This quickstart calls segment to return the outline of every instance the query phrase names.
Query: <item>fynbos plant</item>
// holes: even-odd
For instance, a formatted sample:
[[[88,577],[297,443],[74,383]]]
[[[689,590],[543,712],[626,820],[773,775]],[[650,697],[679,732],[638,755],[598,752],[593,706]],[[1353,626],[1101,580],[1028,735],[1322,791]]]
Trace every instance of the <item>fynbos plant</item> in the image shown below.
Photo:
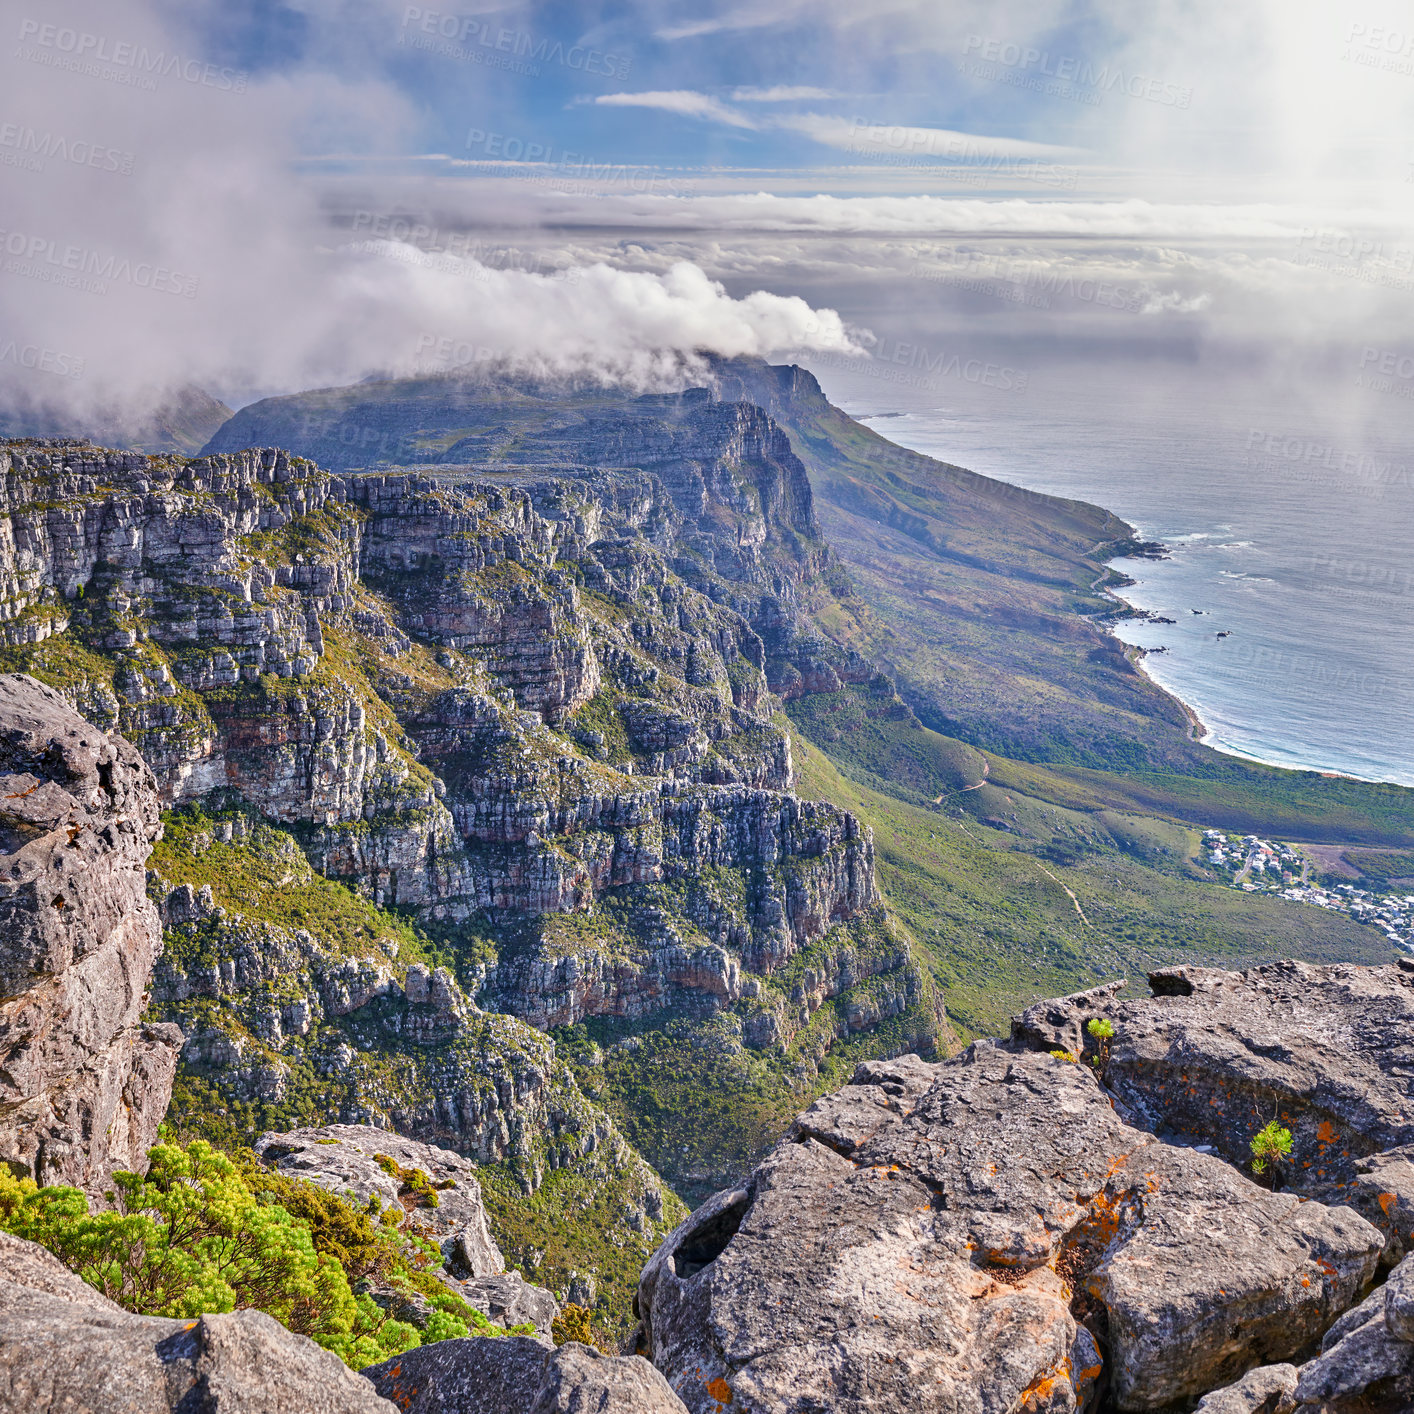
[[[1107,1018],[1091,1018],[1087,1025],[1088,1034],[1095,1040],[1099,1052],[1093,1059],[1093,1066],[1102,1073],[1108,1063],[1109,1053],[1109,1044],[1114,1035],[1113,1025]]]
[[[1253,1173],[1260,1175],[1271,1171],[1270,1185],[1275,1189],[1276,1165],[1292,1151],[1292,1132],[1282,1126],[1274,1119],[1266,1124],[1250,1141]]]

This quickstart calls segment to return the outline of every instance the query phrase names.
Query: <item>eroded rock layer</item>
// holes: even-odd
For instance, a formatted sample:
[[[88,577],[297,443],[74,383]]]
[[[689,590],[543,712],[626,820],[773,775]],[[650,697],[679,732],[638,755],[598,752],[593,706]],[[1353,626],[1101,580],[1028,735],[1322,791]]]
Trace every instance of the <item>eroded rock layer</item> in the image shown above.
[[[160,831],[157,784],[135,749],[84,721],[57,692],[23,675],[0,675],[0,1051],[0,1159],[41,1180],[101,1189],[114,1169],[142,1169],[168,1103],[181,1035],[173,1025],[142,1025],[141,1016],[153,963],[161,944],[161,923],[145,892],[145,862]]]

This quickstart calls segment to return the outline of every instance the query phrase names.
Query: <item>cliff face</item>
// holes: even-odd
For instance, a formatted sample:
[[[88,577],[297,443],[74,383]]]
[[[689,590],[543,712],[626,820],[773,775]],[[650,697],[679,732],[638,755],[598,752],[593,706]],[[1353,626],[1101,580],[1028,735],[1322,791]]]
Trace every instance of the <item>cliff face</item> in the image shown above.
[[[70,651],[44,657],[77,704],[139,745],[173,804],[229,789],[276,821],[303,828],[321,870],[366,885],[377,899],[446,918],[584,910],[601,890],[727,867],[752,874],[744,926],[749,952],[766,965],[874,903],[868,843],[846,813],[791,803],[787,742],[762,712],[764,645],[743,617],[688,585],[668,564],[688,532],[676,502],[655,477],[506,478],[499,484],[379,476],[341,480],[279,452],[248,452],[191,463],[74,449],[4,452],[6,518],[0,524],[0,590],[8,617],[1,633],[16,648],[66,632]],[[702,454],[714,466],[746,452],[726,433]],[[753,503],[742,515],[775,524]]]
[[[193,461],[103,451],[80,443],[0,445],[0,659],[52,682],[92,723],[121,732],[142,751],[173,814],[149,886],[168,929],[152,1005],[186,1030],[181,1113],[256,1114],[279,1126],[329,1119],[381,1123],[512,1168],[530,1188],[568,1165],[582,1181],[621,1182],[634,1212],[661,1205],[653,1172],[600,1174],[598,1153],[622,1145],[534,1027],[731,1012],[745,1045],[779,1055],[807,1028],[815,1050],[888,1021],[911,1044],[930,1044],[939,1011],[929,982],[879,906],[870,837],[847,811],[793,796],[789,739],[771,717],[768,675],[783,645],[808,662],[793,625],[818,552],[806,478],[777,430],[756,408],[682,399],[644,406],[636,422],[598,421],[471,473],[335,475],[285,451],[243,450]],[[653,469],[582,464],[600,438]],[[411,944],[389,909],[443,940],[435,956]],[[346,902],[308,903],[328,881]]]
[[[157,790],[151,774],[130,744],[108,738],[76,714],[56,692],[24,676],[0,675],[0,1038],[0,1158],[41,1180],[100,1190],[115,1168],[142,1170],[170,1096],[180,1034],[174,1026],[143,1026],[140,1017],[161,934],[157,913],[146,897],[144,864],[160,829]]]

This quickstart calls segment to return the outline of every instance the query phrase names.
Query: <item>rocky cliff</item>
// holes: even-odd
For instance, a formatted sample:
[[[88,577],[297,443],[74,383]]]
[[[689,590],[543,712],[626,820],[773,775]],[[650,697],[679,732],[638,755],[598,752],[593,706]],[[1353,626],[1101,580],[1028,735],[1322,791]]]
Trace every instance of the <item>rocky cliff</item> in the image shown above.
[[[815,652],[795,613],[822,556],[804,472],[766,416],[746,405],[651,399],[620,427],[590,417],[473,472],[334,474],[286,451],[247,449],[193,460],[106,451],[81,442],[0,444],[0,663],[48,681],[93,724],[130,739],[152,770],[169,813],[148,886],[167,933],[148,1016],[187,1033],[173,1119],[231,1142],[249,1142],[263,1129],[333,1121],[385,1125],[502,1167],[509,1187],[490,1192],[495,1220],[510,1234],[513,1201],[547,1181],[605,1197],[625,1252],[645,1255],[678,1213],[657,1178],[581,1091],[544,1030],[591,1022],[630,1027],[655,1017],[729,1017],[739,1044],[775,1058],[784,1086],[807,1085],[832,1044],[888,1026],[887,1049],[933,1045],[942,1014],[930,979],[883,910],[874,881],[872,839],[847,810],[795,797],[789,735],[771,713],[770,674]],[[528,1230],[507,1249],[535,1271],[546,1241]],[[637,457],[643,467],[586,464],[602,441],[606,459]]]
[[[86,723],[56,691],[22,675],[0,675],[0,1039],[0,1160],[36,1179],[101,1190],[114,1168],[142,1170],[168,1103],[181,1035],[173,1025],[144,1025],[141,1016],[161,934],[157,913],[146,897],[144,865],[160,829],[156,782],[134,748]]]

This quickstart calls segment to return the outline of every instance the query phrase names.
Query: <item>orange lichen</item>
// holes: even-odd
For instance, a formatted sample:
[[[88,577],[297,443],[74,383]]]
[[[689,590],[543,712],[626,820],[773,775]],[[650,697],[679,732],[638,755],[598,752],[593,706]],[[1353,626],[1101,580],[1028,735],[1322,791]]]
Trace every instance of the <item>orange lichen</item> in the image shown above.
[[[1044,1408],[1049,1402],[1063,1376],[1060,1372],[1043,1375],[1031,1384],[1023,1393],[1017,1408],[1021,1411]]]
[[[1388,1216],[1392,1207],[1398,1201],[1396,1194],[1389,1192],[1382,1192],[1376,1197],[1383,1213]]]
[[[1318,1125],[1316,1133],[1318,1140],[1326,1144],[1334,1142],[1339,1135],[1330,1120],[1324,1120]]]
[[[726,1381],[722,1377],[717,1377],[706,1385],[706,1390],[709,1396],[721,1406],[729,1405],[733,1399],[733,1391]]]

